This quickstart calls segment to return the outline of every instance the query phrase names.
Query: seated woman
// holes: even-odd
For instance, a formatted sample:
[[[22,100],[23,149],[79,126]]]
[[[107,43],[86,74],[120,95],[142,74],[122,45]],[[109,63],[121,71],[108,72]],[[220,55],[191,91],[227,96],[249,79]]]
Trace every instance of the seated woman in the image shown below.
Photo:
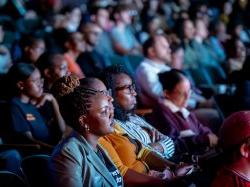
[[[75,186],[79,187],[86,186],[123,186],[123,181],[120,173],[102,147],[98,145],[98,139],[103,136],[113,132],[113,112],[112,97],[105,92],[97,91],[80,86],[79,80],[73,76],[68,76],[59,79],[53,87],[53,93],[56,93],[60,108],[60,110],[66,122],[73,130],[71,134],[67,137],[55,148],[50,161],[50,173],[53,180],[54,186],[61,186],[70,187]]]
[[[172,173],[164,173],[153,171],[148,171],[153,169],[164,170],[168,164],[161,159],[146,149],[142,147],[140,143],[122,134],[116,133],[116,126],[115,131],[111,133],[101,137],[99,140],[99,144],[106,150],[124,178],[125,185],[135,185],[150,186],[155,185],[159,186],[166,185],[167,181],[159,178],[167,175],[168,174],[170,175]],[[107,94],[108,92],[104,84],[99,80],[95,78],[86,78],[81,80],[81,87],[88,90],[92,92],[98,93]],[[59,88],[53,89],[53,93],[57,94],[56,98],[62,97],[60,90],[72,88],[74,84],[72,84],[73,77],[71,76],[61,79],[61,86],[56,86]],[[176,173],[179,175],[185,174],[189,171],[190,167],[185,167],[186,168],[182,169],[177,168]],[[94,129],[89,132],[97,132],[97,128],[95,125],[95,131]],[[64,106],[64,107],[71,111],[68,107]],[[155,177],[149,176],[149,174],[153,175]],[[111,105],[112,100],[109,100]],[[173,164],[173,167],[178,166]],[[87,104],[90,105],[89,101]],[[81,103],[79,100],[79,104]],[[113,127],[117,125],[115,124]],[[74,100],[70,101],[73,102]]]
[[[118,128],[128,134],[131,138],[135,139],[151,150],[155,151],[160,154],[163,158],[167,158],[167,159],[172,157],[174,153],[174,144],[172,140],[168,137],[164,135],[157,130],[148,123],[145,120],[134,113],[135,108],[137,103],[136,98],[137,92],[136,94],[135,85],[131,77],[123,68],[122,66],[113,66],[106,68],[103,74],[102,79],[108,88],[112,89],[112,93],[114,100],[114,107],[115,105],[114,113],[114,117],[120,128]]]
[[[49,92],[54,82],[61,77],[62,77],[68,74],[68,67],[67,63],[62,54],[59,53],[45,52],[39,58],[36,63],[36,66],[39,70],[41,74],[44,79],[44,90],[47,92]]]
[[[147,185],[151,186],[155,184],[156,185],[165,185],[167,181],[156,179],[159,178],[171,178],[173,174],[180,176],[185,175],[193,166],[184,166],[173,163],[159,157],[154,151],[150,150],[143,145],[137,140],[129,136],[121,127],[118,123],[115,123],[114,128],[114,132],[99,139],[99,143],[104,147],[111,157],[113,161],[120,171],[124,178],[125,184],[134,185]],[[107,92],[107,90],[104,84],[100,80],[91,78],[86,78],[81,80],[81,86],[86,87],[103,92]],[[173,168],[173,173],[169,169],[170,166],[172,170]],[[108,90],[109,94],[112,90]],[[177,181],[170,181],[175,183]],[[165,168],[166,170],[162,172]]]
[[[221,169],[217,174],[213,182],[212,187],[219,187],[223,186],[232,187],[250,187],[250,170],[249,172],[250,164],[250,122],[250,111],[241,111],[232,114],[225,120],[220,131],[220,144],[223,149],[225,154],[223,159],[224,163]]]
[[[52,148],[52,143],[57,143],[58,139],[55,138],[52,129],[56,128],[48,125],[53,125],[53,119],[48,119],[47,125],[44,117],[39,111],[45,106],[47,101],[51,103],[52,107],[52,111],[55,115],[55,120],[57,123],[61,135],[64,131],[65,127],[64,121],[60,114],[58,105],[56,100],[51,94],[43,93],[43,80],[38,69],[32,64],[19,63],[12,66],[8,74],[10,79],[13,90],[14,97],[11,99],[10,104],[11,124],[10,128],[13,133],[14,141],[17,143],[30,143],[37,144],[41,146],[47,150]]]
[[[159,74],[159,78],[163,88],[164,92],[164,97],[159,99],[159,104],[149,118],[154,125],[164,134],[170,136],[174,141],[176,146],[176,150],[177,154],[181,154],[187,152],[193,154],[203,154],[207,147],[213,147],[217,145],[218,139],[216,135],[211,132],[211,130],[201,124],[197,119],[194,114],[186,109],[188,100],[190,96],[191,92],[191,88],[189,80],[186,77],[184,73],[178,70],[173,69],[168,72],[166,72]]]

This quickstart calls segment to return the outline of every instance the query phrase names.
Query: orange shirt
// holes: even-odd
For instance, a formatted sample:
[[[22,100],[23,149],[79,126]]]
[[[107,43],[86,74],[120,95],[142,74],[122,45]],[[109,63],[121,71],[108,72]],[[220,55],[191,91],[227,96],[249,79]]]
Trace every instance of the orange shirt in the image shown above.
[[[137,145],[131,142],[127,136],[115,129],[115,132],[99,139],[99,143],[108,153],[112,160],[119,170],[123,177],[128,169],[128,168],[132,169],[140,173],[142,173],[146,174],[149,170],[147,164],[142,160],[149,151],[146,149],[141,147],[138,149]],[[114,125],[118,127],[118,124]]]
[[[64,56],[65,59],[67,63],[69,72],[71,72],[73,74],[77,75],[79,79],[84,78],[85,76],[82,71],[80,67],[69,54],[65,53]]]

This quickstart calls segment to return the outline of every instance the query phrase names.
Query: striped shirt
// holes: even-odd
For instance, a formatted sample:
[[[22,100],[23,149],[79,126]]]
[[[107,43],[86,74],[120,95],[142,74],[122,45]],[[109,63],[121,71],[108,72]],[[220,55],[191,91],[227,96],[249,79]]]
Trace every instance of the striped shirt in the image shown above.
[[[157,130],[153,127],[142,118],[134,114],[129,116],[128,120],[123,122],[118,120],[115,121],[126,131],[126,132],[130,137],[139,141],[145,146],[159,154],[163,157],[168,159],[172,157],[175,151],[175,148],[173,140],[167,136],[166,136],[162,134],[158,131],[161,137],[159,141],[155,142],[148,132],[144,129],[153,130]],[[161,153],[149,145],[149,144],[153,143],[159,143],[162,147],[164,151],[165,152]]]

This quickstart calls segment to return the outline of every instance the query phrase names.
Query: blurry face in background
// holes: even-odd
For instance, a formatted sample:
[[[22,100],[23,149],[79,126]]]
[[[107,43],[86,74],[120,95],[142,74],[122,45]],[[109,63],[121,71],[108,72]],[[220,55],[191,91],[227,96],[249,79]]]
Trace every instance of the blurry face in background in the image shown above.
[[[236,57],[242,59],[243,61],[246,57],[246,48],[242,41],[241,40],[237,40],[235,44],[236,56]]]
[[[193,23],[191,20],[186,20],[184,23],[183,28],[184,36],[185,38],[190,40],[193,39],[195,31]]]
[[[120,20],[127,25],[131,24],[132,20],[132,18],[130,14],[130,11],[128,10],[124,10],[119,13],[120,17]]]
[[[151,20],[148,24],[148,29],[150,34],[155,34],[161,27],[161,22],[160,18],[156,17],[155,18]]]
[[[154,56],[154,58],[155,58],[166,63],[170,63],[171,59],[171,50],[169,44],[167,40],[164,36],[160,35],[159,36],[155,36],[155,41],[152,47],[153,52]]]
[[[99,9],[96,16],[95,15],[96,23],[97,25],[104,30],[106,30],[108,27],[109,22],[110,18],[109,19],[109,14],[108,10],[104,9]]]
[[[223,11],[226,15],[230,15],[232,11],[232,3],[229,1],[228,1],[224,3],[223,7]]]
[[[216,26],[216,33],[219,33],[217,34],[222,33],[226,33],[226,27],[224,23],[220,21]]]
[[[86,35],[85,40],[88,44],[92,46],[96,46],[97,42],[98,44],[99,37],[102,32],[102,30],[97,25],[94,25],[90,26],[86,32]]]
[[[36,99],[40,97],[43,93],[43,78],[42,80],[41,75],[38,69],[35,69],[35,70],[30,76],[27,80],[23,81],[19,81],[22,82],[22,88],[19,88],[23,94],[24,94],[31,98]]]
[[[174,103],[177,107],[182,108],[186,108],[188,103],[188,100],[191,94],[191,86],[189,80],[187,78],[183,77],[184,78],[180,81],[182,82],[177,83],[175,87],[172,91],[164,91],[165,93],[166,98]]]
[[[150,11],[156,12],[158,8],[159,2],[158,0],[149,0],[149,7]]]
[[[60,54],[56,55],[55,56],[53,59],[53,68],[51,70],[51,77],[53,81],[55,81],[60,78],[67,75],[68,73],[68,67],[67,63],[64,58],[63,55],[58,55]]]
[[[26,49],[28,57],[33,63],[35,63],[40,56],[44,53],[46,48],[45,46],[45,42],[42,40],[38,40],[31,46],[27,47],[27,51]]]
[[[196,35],[201,37],[202,39],[206,39],[208,35],[208,30],[205,24],[202,20],[198,20],[196,21],[196,25],[195,32],[196,30]]]
[[[176,69],[181,70],[183,68],[184,52],[183,48],[180,48],[178,49],[174,52],[172,54],[171,67]]]
[[[79,32],[74,32],[71,37],[71,47],[73,51],[80,52],[84,52],[85,50],[85,42],[83,38],[83,35]]]
[[[81,12],[80,8],[74,8],[70,13],[66,14],[65,21],[65,25],[66,29],[70,32],[76,32],[80,24],[81,18]]]

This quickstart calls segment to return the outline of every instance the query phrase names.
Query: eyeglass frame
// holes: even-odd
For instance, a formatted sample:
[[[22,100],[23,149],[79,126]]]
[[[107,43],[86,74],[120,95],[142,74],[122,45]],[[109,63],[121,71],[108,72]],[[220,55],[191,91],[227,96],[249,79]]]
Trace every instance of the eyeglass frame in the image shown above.
[[[119,91],[127,89],[129,90],[129,93],[133,93],[131,92],[136,91],[136,85],[133,83],[129,85],[126,85],[118,87],[115,88],[116,91]]]

